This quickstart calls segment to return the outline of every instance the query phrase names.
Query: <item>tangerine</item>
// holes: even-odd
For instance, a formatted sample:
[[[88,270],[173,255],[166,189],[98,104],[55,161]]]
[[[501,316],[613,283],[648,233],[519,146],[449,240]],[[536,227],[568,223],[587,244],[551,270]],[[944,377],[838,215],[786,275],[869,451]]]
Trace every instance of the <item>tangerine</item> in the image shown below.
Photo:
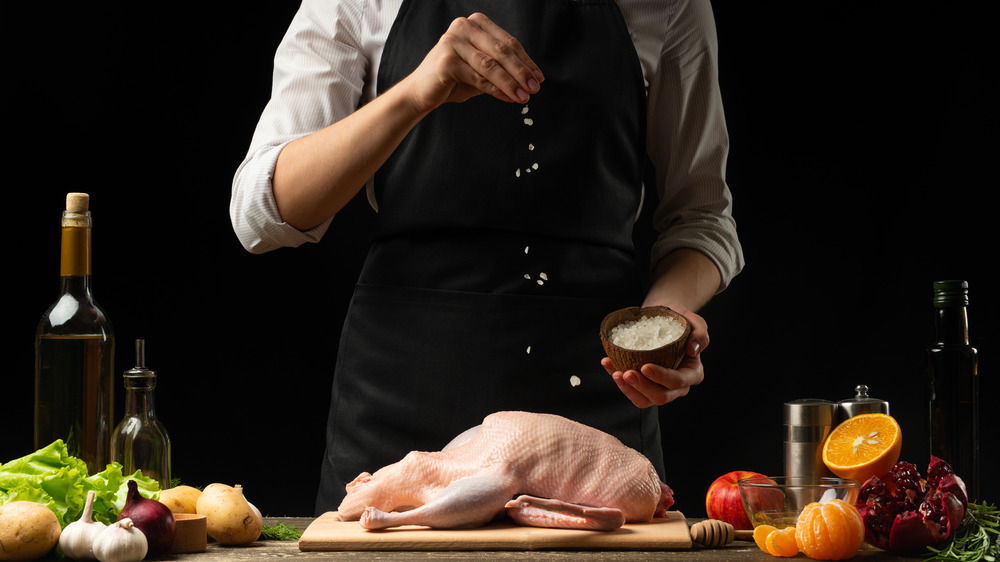
[[[769,525],[764,525],[760,525],[754,528],[753,533],[753,538],[758,547],[763,551],[767,553],[767,550],[765,542],[768,535],[777,529],[773,526]]]
[[[833,499],[825,503],[814,502],[807,505],[800,514],[795,529],[795,540],[797,547],[811,559],[822,560],[841,560],[853,557],[859,550],[865,538],[865,530],[863,521],[859,512],[853,505],[838,499]]]
[[[795,557],[799,552],[796,539],[796,527],[789,526],[783,529],[773,531],[768,534],[765,540],[766,549],[769,554],[779,557]]]
[[[890,472],[900,456],[902,437],[900,426],[895,419],[887,414],[879,413],[869,413],[851,417],[841,423],[833,430],[824,443],[822,457],[824,464],[836,475],[863,483],[873,476],[882,477]]]

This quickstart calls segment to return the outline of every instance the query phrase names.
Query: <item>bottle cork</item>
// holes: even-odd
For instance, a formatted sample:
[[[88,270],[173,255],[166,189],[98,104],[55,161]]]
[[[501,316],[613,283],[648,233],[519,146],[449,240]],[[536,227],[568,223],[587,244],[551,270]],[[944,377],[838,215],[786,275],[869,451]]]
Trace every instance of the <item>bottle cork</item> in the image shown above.
[[[66,210],[70,211],[81,212],[87,211],[89,208],[89,194],[76,192],[67,193],[66,202]]]

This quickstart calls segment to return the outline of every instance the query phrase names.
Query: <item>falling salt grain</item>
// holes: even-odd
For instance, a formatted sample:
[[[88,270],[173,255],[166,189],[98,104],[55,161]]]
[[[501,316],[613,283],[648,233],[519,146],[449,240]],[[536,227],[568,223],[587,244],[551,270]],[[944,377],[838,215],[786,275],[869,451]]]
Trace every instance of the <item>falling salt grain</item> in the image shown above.
[[[531,169],[537,170],[539,166],[538,163],[534,163],[531,167]]]
[[[529,280],[531,279],[530,274],[524,274],[524,278],[527,280]]]
[[[533,125],[533,120],[530,118],[525,118],[524,120],[524,124],[529,126]]]
[[[526,350],[526,353],[529,354],[531,353],[531,346],[528,346]]]
[[[548,279],[547,274],[543,272],[542,271],[539,275],[541,279],[547,281]]]
[[[528,254],[529,250],[529,246],[526,246],[524,249],[524,253],[527,254]]]
[[[529,143],[528,148],[529,151],[533,151],[535,147],[533,144]]]
[[[538,285],[542,285],[544,284],[544,280],[543,279],[539,279],[536,281]]]
[[[570,382],[571,386],[576,387],[580,385],[581,384],[581,380],[578,376],[574,375],[573,374],[570,378]]]
[[[521,173],[521,170],[519,169],[518,168],[515,172],[515,176],[518,177],[520,177]]]
[[[528,113],[529,109],[529,107],[528,106],[524,106],[521,111],[522,116],[523,115]]]

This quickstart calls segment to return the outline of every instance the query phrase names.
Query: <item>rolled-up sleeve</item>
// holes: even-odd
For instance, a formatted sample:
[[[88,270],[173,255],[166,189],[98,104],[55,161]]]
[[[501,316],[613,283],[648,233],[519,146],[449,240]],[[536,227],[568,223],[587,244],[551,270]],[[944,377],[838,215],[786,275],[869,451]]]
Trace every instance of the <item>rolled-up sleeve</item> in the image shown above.
[[[718,267],[722,280],[719,290],[723,290],[744,266],[744,258],[732,211],[733,203],[726,176],[729,141],[718,78],[718,45],[714,18],[709,0],[693,0],[689,2],[677,2],[665,30],[656,73],[650,78],[647,150],[655,168],[656,189],[660,200],[654,215],[654,225],[659,234],[653,245],[651,259],[654,265],[670,252],[682,248],[692,248],[707,255]]]
[[[275,54],[271,96],[255,129],[247,155],[235,173],[230,204],[230,216],[235,233],[243,246],[250,252],[261,253],[282,247],[295,247],[307,242],[317,242],[325,233],[333,217],[307,231],[301,231],[282,221],[273,197],[272,178],[278,156],[283,147],[291,141],[319,130],[350,114],[358,107],[369,83],[371,48],[366,43],[366,3],[361,0],[343,0],[336,2],[304,0],[294,17]]]

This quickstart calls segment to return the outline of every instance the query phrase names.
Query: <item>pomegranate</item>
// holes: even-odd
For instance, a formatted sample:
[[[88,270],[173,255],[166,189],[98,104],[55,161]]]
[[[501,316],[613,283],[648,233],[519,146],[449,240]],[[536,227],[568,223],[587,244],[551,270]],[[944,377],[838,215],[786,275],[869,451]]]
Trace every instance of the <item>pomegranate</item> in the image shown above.
[[[922,480],[915,464],[901,461],[895,465],[886,482],[878,477],[872,477],[862,485],[856,506],[865,524],[866,541],[879,548],[898,554],[911,554],[923,551],[926,547],[940,545],[950,538],[964,517],[968,503],[965,484],[946,461],[932,456],[929,465],[926,480]]]

